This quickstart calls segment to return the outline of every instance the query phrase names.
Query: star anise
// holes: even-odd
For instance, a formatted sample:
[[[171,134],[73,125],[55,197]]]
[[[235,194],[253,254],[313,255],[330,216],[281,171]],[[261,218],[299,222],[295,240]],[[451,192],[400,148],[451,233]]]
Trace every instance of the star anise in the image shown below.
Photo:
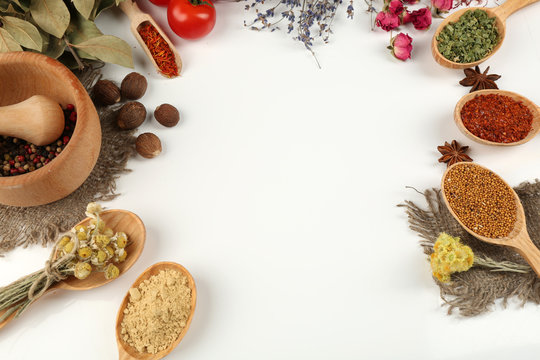
[[[477,65],[474,69],[470,68],[464,69],[464,72],[466,76],[464,79],[459,82],[462,86],[472,86],[470,92],[486,89],[499,89],[495,82],[497,80],[502,76],[495,74],[488,74],[489,69],[490,67],[488,66],[483,73],[482,73]]]
[[[451,143],[445,142],[444,146],[438,146],[437,149],[443,156],[437,160],[442,163],[442,162],[447,163],[447,166],[450,166],[458,162],[467,162],[474,161],[465,153],[469,150],[469,146],[460,146],[456,140],[453,140]]]

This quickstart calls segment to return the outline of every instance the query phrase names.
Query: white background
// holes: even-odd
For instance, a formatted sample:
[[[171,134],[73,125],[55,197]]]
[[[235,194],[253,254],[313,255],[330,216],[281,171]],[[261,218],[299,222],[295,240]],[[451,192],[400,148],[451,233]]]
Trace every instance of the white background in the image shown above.
[[[162,140],[164,152],[156,159],[133,158],[128,165],[134,171],[118,179],[119,197],[105,207],[129,209],[143,218],[148,230],[146,249],[134,267],[116,281],[104,287],[81,293],[59,291],[38,301],[23,316],[0,331],[1,359],[115,359],[117,355],[114,331],[117,308],[130,285],[145,268],[161,260],[182,263],[194,276],[198,291],[198,303],[190,330],[169,359],[462,359],[536,359],[540,350],[540,307],[512,301],[505,311],[498,303],[493,312],[473,318],[447,316],[416,234],[409,230],[404,210],[395,206],[406,199],[422,202],[422,197],[405,186],[423,189],[438,185],[445,166],[438,163],[437,146],[454,138],[470,146],[473,159],[499,173],[512,185],[540,176],[540,139],[518,147],[488,147],[468,141],[453,124],[453,105],[470,89],[459,86],[463,71],[444,69],[432,60],[429,44],[435,27],[423,33],[406,26],[403,30],[414,37],[413,59],[403,63],[391,57],[386,48],[390,35],[380,30],[371,32],[363,1],[357,0],[355,20],[347,20],[343,4],[334,23],[334,33],[329,44],[314,47],[322,69],[317,67],[312,55],[282,32],[267,33],[246,30],[242,22],[254,16],[243,11],[244,3],[217,2],[218,24],[209,36],[199,41],[174,40],[185,64],[181,79],[169,80],[157,76],[129,31],[128,19],[120,12],[108,12],[97,22],[104,33],[118,35],[133,45],[136,70],[149,77],[149,88],[142,101],[149,110],[149,118],[139,131],[154,131]],[[501,50],[487,62],[495,73],[502,74],[498,87],[517,92],[540,104],[540,44],[540,5],[536,4],[513,15],[507,22],[507,35]],[[40,267],[51,249],[33,248],[15,250],[0,260],[0,284],[6,284]],[[183,121],[173,129],[161,127],[151,116],[153,108],[166,101],[179,107]],[[130,70],[108,65],[106,76],[119,82]],[[165,10],[141,3],[166,28]]]

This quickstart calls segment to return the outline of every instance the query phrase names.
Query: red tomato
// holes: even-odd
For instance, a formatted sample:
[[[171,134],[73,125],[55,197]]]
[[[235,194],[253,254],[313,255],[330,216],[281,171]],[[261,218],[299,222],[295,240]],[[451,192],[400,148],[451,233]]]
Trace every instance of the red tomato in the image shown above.
[[[185,39],[198,39],[208,34],[214,27],[216,20],[216,14],[214,6],[210,0],[170,0],[167,12],[168,23],[172,30],[179,36]]]
[[[170,0],[151,0],[149,1],[156,5],[165,7],[168,6]]]

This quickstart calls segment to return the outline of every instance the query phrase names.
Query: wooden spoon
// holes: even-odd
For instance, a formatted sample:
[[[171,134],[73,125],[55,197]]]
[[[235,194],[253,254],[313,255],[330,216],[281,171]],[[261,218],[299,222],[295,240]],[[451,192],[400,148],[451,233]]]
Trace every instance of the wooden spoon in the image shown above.
[[[442,178],[441,185],[441,191],[445,203],[450,212],[453,216],[465,230],[478,239],[491,244],[506,246],[518,252],[529,264],[540,278],[540,251],[532,242],[528,234],[526,226],[526,220],[524,210],[519,198],[513,189],[503,180],[499,177],[501,180],[513,194],[516,205],[516,222],[513,229],[508,236],[501,238],[491,238],[480,235],[467,227],[458,217],[451,207],[445,193],[445,179],[451,169],[460,166],[475,166],[479,168],[488,170],[487,168],[471,162],[460,162],[448,167]]]
[[[480,90],[468,94],[462,97],[456,105],[454,112],[454,119],[458,128],[468,137],[473,140],[482,144],[502,146],[508,146],[519,145],[528,142],[537,135],[540,130],[540,107],[525,97],[513,92],[501,90]],[[487,95],[489,94],[495,94],[507,96],[517,101],[521,102],[530,110],[533,117],[531,130],[526,137],[519,141],[508,143],[500,143],[487,140],[478,137],[469,131],[465,126],[461,117],[461,110],[466,103],[472,99],[480,95]]]
[[[138,259],[144,247],[146,236],[146,232],[144,224],[138,216],[131,212],[123,210],[107,210],[100,213],[100,218],[104,220],[108,226],[116,232],[122,231],[128,235],[129,244],[126,249],[128,256],[124,262],[116,264],[120,271],[120,275],[124,274]],[[85,279],[81,280],[71,276],[57,283],[49,288],[46,292],[47,293],[55,289],[78,290],[87,290],[102,286],[114,280],[105,278],[103,273],[99,272],[94,272]],[[0,329],[12,320],[15,316],[15,312],[5,319],[0,325]],[[87,218],[76,225],[88,225],[91,219]],[[0,311],[1,316],[9,309]]]
[[[128,291],[118,311],[116,323],[116,337],[119,353],[119,360],[126,360],[140,359],[149,360],[154,360],[161,359],[170,353],[180,342],[185,335],[190,325],[193,315],[195,309],[197,293],[194,280],[191,275],[182,265],[172,262],[161,262],[153,265],[146,269],[136,280],[130,288],[138,287],[140,283],[152,276],[157,275],[160,271],[168,269],[178,271],[188,278],[188,286],[191,290],[191,311],[186,322],[186,326],[183,328],[178,337],[169,347],[155,354],[143,353],[139,353],[136,349],[125,343],[121,336],[121,326],[124,316],[124,311],[128,303],[130,295]]]
[[[61,135],[64,129],[64,115],[61,107],[59,103],[48,97],[43,95],[35,95],[19,103],[7,106],[0,107],[0,134],[20,138],[38,146],[47,145],[58,139]]]
[[[134,36],[138,41],[148,57],[158,72],[162,75],[168,78],[170,77],[164,74],[163,74],[139,33],[139,27],[147,23],[152,24],[160,34],[169,46],[175,57],[175,62],[178,69],[178,74],[180,74],[182,66],[182,62],[180,56],[171,41],[150,15],[141,11],[135,2],[131,0],[126,0],[121,2],[119,6],[124,13],[128,16],[131,21],[131,30]]]
[[[501,46],[505,36],[506,30],[506,19],[513,13],[522,8],[540,0],[507,0],[506,2],[499,6],[493,8],[473,7],[462,9],[451,14],[439,25],[433,36],[431,47],[433,56],[436,62],[443,66],[454,69],[462,69],[472,67],[481,63],[493,55]],[[458,63],[447,59],[439,52],[437,44],[438,44],[437,38],[444,27],[451,22],[456,22],[467,10],[474,10],[479,9],[485,11],[489,17],[495,17],[495,24],[499,31],[499,41],[495,48],[488,54],[484,58],[474,62],[468,63]]]

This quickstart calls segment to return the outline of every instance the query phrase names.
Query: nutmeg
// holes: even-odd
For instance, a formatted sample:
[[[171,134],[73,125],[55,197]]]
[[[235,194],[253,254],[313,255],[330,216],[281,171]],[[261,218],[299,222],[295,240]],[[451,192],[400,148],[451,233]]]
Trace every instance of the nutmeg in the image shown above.
[[[121,88],[120,88],[122,96],[127,99],[134,100],[140,99],[145,93],[147,88],[147,82],[146,78],[142,75],[136,72],[132,72],[126,76],[123,80],[121,84]]]
[[[164,126],[169,127],[173,127],[178,123],[180,118],[178,110],[173,106],[169,104],[162,104],[156,108],[154,112],[154,116],[158,122]]]
[[[155,134],[151,133],[143,133],[138,136],[136,140],[135,147],[136,145],[136,151],[142,156],[146,158],[153,158],[160,154],[162,150],[161,142],[159,138]]]
[[[143,104],[134,100],[133,102],[129,102],[123,105],[119,111],[116,118],[117,124],[121,129],[126,130],[134,129],[138,127],[143,123],[146,118],[146,110]]]
[[[93,91],[94,96],[96,101],[100,104],[105,105],[112,105],[120,101],[121,97],[120,90],[116,84],[109,80],[98,80],[94,86]]]

